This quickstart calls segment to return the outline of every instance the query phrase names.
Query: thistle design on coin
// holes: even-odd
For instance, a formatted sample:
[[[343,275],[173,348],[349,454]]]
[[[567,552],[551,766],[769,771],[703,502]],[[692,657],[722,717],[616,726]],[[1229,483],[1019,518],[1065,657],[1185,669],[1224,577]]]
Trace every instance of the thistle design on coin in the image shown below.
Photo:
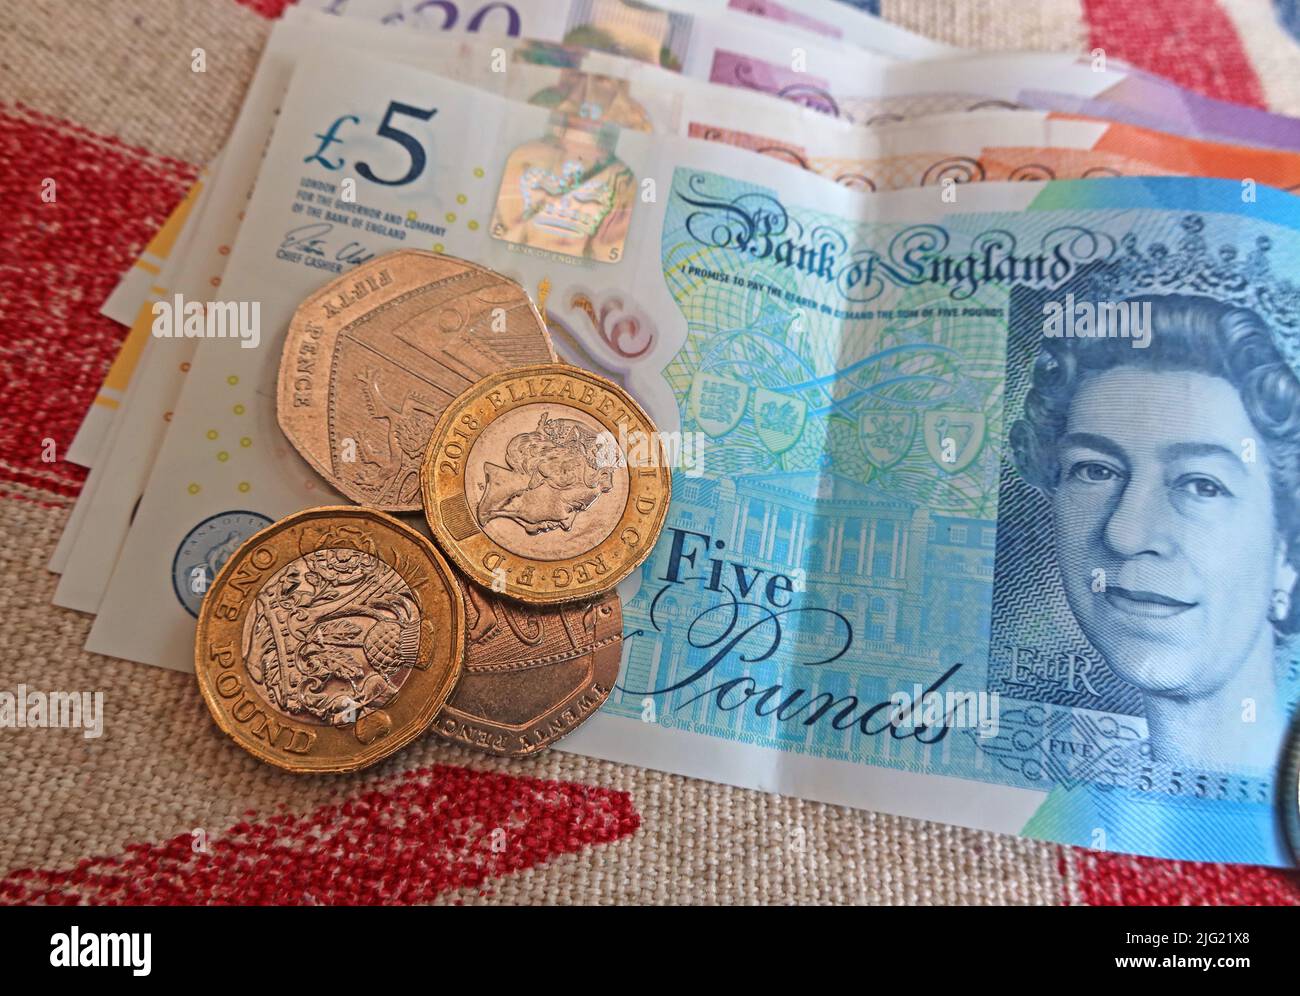
[[[434,731],[449,740],[498,755],[523,756],[541,751],[578,727],[603,705],[619,675],[622,641],[622,613],[618,594],[611,591],[593,601],[556,606],[530,606],[491,594],[469,583],[464,586],[468,626],[465,667],[461,679],[435,722]]]
[[[507,278],[478,265],[433,252],[402,250],[366,262],[327,284],[300,305],[291,321],[281,358],[277,396],[278,419],[285,434],[302,455],[334,488],[349,499],[386,511],[416,511],[420,508],[419,467],[430,434],[447,403],[483,376],[513,367],[555,359],[546,327],[523,288]]]
[[[648,556],[662,529],[671,492],[671,475],[657,429],[642,408],[619,386],[585,370],[562,364],[546,364],[499,373],[483,380],[448,405],[432,435],[421,470],[425,513],[435,539],[457,566],[482,587],[534,604],[553,604],[588,599],[612,588]]]
[[[262,759],[294,771],[347,771],[370,765],[410,742],[427,728],[453,688],[463,662],[465,616],[460,587],[450,568],[427,539],[386,515],[357,507],[311,509],[280,521],[249,538],[223,568],[201,606],[196,644],[196,669],[202,693],[218,725],[242,747]]]

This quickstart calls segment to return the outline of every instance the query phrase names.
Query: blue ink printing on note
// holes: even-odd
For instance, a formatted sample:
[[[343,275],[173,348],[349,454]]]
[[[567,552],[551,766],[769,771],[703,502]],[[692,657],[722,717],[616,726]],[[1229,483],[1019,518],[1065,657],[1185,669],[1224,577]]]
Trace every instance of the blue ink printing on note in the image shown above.
[[[197,617],[205,593],[211,586],[221,568],[244,541],[257,532],[272,524],[272,520],[262,514],[248,511],[228,511],[208,517],[192,528],[179,545],[173,559],[172,570],[173,589],[180,603],[191,616]]]
[[[662,373],[676,396],[682,430],[707,439],[702,475],[677,473],[666,528],[625,607],[625,667],[607,708],[616,713],[748,745],[1034,791],[1042,800],[1021,833],[1055,841],[1183,859],[1284,863],[1273,796],[1284,731],[1300,692],[1295,635],[1300,628],[1300,287],[1285,277],[1300,262],[1300,201],[1265,189],[1247,206],[1234,183],[1197,180],[1118,180],[1047,184],[1026,212],[950,215],[923,222],[856,224],[784,203],[773,191],[702,172],[675,174],[661,239],[665,283],[683,315],[686,339]],[[975,729],[954,705],[973,692],[1000,705]]]

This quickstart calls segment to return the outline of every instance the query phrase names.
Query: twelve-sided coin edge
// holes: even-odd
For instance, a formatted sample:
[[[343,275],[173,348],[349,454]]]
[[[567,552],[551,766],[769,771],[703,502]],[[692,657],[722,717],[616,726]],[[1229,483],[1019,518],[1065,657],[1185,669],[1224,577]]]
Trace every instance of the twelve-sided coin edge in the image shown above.
[[[561,366],[563,375],[589,383],[626,403],[653,436],[662,495],[648,531],[656,538],[603,575],[601,585],[560,593],[542,592],[523,589],[508,579],[501,594],[532,604],[562,604],[589,599],[611,589],[627,577],[649,557],[663,528],[671,498],[672,479],[655,423],[636,400],[618,385],[580,367],[562,363],[530,365],[500,372],[473,385],[447,406],[433,430],[421,467],[420,477],[425,517],[438,545],[471,582],[493,590],[493,578],[482,565],[477,565],[465,556],[443,522],[440,510],[441,500],[450,495],[442,493],[435,478],[439,452],[444,439],[472,403],[511,380],[552,373]],[[512,555],[479,529],[485,540],[504,555]],[[465,463],[456,477],[462,490],[469,454],[467,449]],[[598,413],[589,413],[613,432],[616,428]],[[611,543],[612,534],[601,545]],[[628,505],[633,500],[629,492]]]
[[[341,773],[363,769],[397,752],[428,731],[451,694],[463,670],[466,633],[464,601],[459,580],[435,545],[414,529],[385,513],[355,505],[314,507],[287,516],[247,538],[223,566],[209,588],[199,614],[195,639],[195,671],[201,694],[218,728],[244,750],[261,760],[293,773]],[[210,672],[216,664],[207,660],[206,648],[216,604],[208,599],[223,589],[247,552],[312,519],[346,517],[379,522],[426,557],[432,574],[442,581],[448,597],[448,622],[453,629],[441,678],[419,706],[414,720],[392,730],[389,734],[365,745],[354,739],[346,745],[352,753],[336,763],[295,764],[264,747],[257,739],[238,730],[222,706]],[[236,619],[226,620],[242,632],[247,609],[241,608]],[[323,732],[346,736],[355,736],[342,728],[322,727]],[[247,680],[246,663],[239,657],[234,664]],[[403,686],[402,692],[409,696],[420,689]],[[403,576],[413,591],[419,587]],[[270,578],[275,572],[268,568],[264,576]]]

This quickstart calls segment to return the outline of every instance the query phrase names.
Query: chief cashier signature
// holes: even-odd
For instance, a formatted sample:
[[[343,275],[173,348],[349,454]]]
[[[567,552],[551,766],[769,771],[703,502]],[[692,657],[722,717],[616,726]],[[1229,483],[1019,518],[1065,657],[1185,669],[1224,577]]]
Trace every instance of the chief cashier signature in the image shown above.
[[[329,253],[326,237],[335,227],[332,223],[324,222],[300,226],[287,231],[279,248],[283,251],[294,251],[309,255],[324,257]],[[335,261],[352,264],[359,264],[374,258],[375,254],[359,242],[350,241],[334,252],[332,257]]]

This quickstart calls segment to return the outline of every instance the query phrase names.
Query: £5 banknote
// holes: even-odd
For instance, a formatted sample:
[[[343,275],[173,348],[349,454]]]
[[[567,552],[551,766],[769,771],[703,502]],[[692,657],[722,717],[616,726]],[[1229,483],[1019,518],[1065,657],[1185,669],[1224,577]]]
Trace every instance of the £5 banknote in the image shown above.
[[[791,166],[714,144],[578,125],[420,71],[323,49],[299,62],[226,273],[226,292],[261,307],[260,344],[203,338],[92,638],[91,649],[183,668],[193,661],[187,582],[247,524],[336,499],[277,433],[274,398],[282,332],[299,300],[355,263],[407,244],[472,258],[519,280],[534,296],[566,357],[621,381],[656,419],[675,458],[673,501],[657,551],[622,587],[626,649],[617,689],[565,749],[801,796],[1095,847],[1189,859],[1283,863],[1273,797],[1278,754],[1296,693],[1296,550],[1297,290],[1300,214],[1293,196],[1240,183],[1179,178],[971,185],[951,204],[930,189],[865,196]],[[412,400],[382,392],[363,450],[372,461],[404,459],[391,434]],[[381,280],[341,294],[335,309],[387,292]]]

